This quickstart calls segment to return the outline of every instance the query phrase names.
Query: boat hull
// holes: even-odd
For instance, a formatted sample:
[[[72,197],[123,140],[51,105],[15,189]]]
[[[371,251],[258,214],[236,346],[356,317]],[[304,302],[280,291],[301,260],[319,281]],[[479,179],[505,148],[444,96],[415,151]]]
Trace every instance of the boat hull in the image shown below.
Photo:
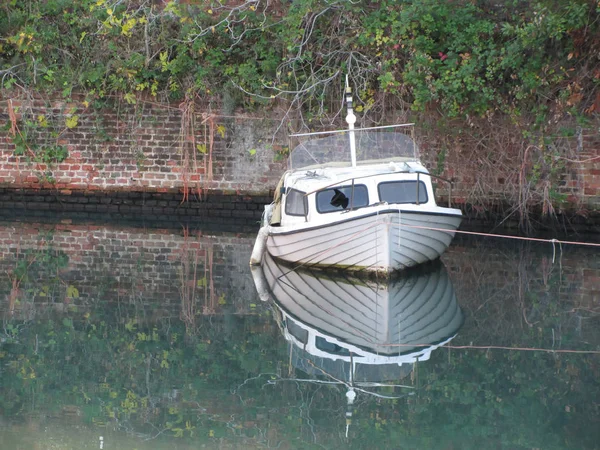
[[[310,267],[335,268],[342,268],[351,270],[388,273],[396,270],[400,270],[437,259],[449,246],[462,219],[462,214],[391,209],[379,209],[374,212],[350,215],[327,224],[316,226],[295,227],[291,229],[269,226],[267,230],[266,249],[271,256],[292,263]]]

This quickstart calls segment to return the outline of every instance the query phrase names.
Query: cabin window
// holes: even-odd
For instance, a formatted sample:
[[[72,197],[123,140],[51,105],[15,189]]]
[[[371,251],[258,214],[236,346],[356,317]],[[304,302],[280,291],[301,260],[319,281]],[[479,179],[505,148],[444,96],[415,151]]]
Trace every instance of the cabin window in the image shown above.
[[[366,206],[369,204],[368,197],[368,188],[364,185],[354,185],[354,187],[350,186],[345,186],[332,188],[319,191],[316,195],[317,211],[320,213],[325,213]]]
[[[285,214],[292,216],[306,216],[308,211],[308,205],[307,198],[304,192],[294,189],[289,189],[289,190],[286,196],[285,207]]]
[[[327,353],[342,356],[350,356],[350,352],[349,350],[334,343],[332,343],[321,337],[317,336],[315,340],[315,344],[316,348]]]
[[[378,185],[379,199],[384,202],[391,203],[417,203],[417,181],[405,180],[407,181],[401,181],[383,182]],[[418,194],[418,203],[427,203],[428,199],[427,191],[425,183],[423,181],[419,181]]]
[[[300,342],[304,344],[308,343],[308,331],[302,328],[292,320],[286,320],[286,327],[288,332],[293,336]]]

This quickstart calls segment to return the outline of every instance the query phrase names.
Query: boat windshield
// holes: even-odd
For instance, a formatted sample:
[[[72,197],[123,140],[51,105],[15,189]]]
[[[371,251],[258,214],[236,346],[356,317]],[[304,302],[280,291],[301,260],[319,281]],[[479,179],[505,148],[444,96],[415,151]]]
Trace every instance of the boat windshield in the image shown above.
[[[410,135],[405,132],[393,131],[354,131],[356,146],[356,155],[357,165],[389,162],[394,161],[414,161],[418,159],[418,149]],[[288,164],[290,169],[294,170],[317,167],[330,166],[342,167],[351,166],[350,143],[350,134],[347,130],[321,138],[308,140],[299,144],[291,153]]]

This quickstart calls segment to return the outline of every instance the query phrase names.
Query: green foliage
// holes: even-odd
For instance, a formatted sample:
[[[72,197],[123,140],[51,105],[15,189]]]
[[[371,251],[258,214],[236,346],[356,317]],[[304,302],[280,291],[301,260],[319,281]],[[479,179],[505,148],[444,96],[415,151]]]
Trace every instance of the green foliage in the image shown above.
[[[18,130],[15,135],[10,138],[15,147],[14,154],[17,156],[24,156],[28,162],[42,163],[51,166],[65,160],[68,156],[68,152],[67,147],[58,143],[58,139],[59,133],[55,124],[45,116],[41,115],[34,118],[31,112],[23,111],[22,113],[23,119],[16,124]],[[7,122],[5,129],[10,129],[11,123]],[[45,131],[52,125],[52,129],[47,133],[40,132]],[[73,126],[76,126],[76,118]]]
[[[438,104],[447,115],[490,115],[500,110],[518,116],[544,105],[559,108],[578,106],[582,112],[587,104],[585,94],[595,87],[592,74],[572,72],[592,57],[598,42],[598,9],[589,1],[560,2],[516,0],[502,3],[424,0],[332,3],[322,0],[304,0],[285,3],[246,2],[231,10],[217,2],[186,4],[170,1],[165,7],[138,1],[112,3],[104,0],[65,1],[52,0],[43,2],[11,2],[0,10],[0,32],[7,37],[0,46],[0,60],[7,69],[2,78],[3,87],[25,86],[69,95],[75,89],[100,98],[116,93],[132,104],[141,95],[179,99],[187,95],[215,96],[235,88],[249,94],[240,98],[248,107],[274,96],[286,96],[295,106],[309,109],[318,116],[333,113],[327,100],[340,98],[342,75],[348,71],[358,90],[357,110],[372,110],[388,93],[402,98],[418,110]],[[566,89],[578,90],[565,98]]]

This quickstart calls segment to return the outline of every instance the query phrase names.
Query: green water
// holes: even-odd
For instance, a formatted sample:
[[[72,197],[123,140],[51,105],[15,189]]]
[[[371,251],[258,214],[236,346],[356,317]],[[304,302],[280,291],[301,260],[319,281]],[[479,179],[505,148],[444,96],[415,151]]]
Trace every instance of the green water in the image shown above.
[[[600,263],[597,252],[580,247],[557,248],[481,240],[458,240],[443,258],[465,321],[448,348],[433,349],[430,359],[398,371],[401,387],[385,386],[367,389],[374,394],[359,392],[352,407],[352,422],[346,426],[346,385],[314,383],[333,380],[304,373],[292,361],[276,305],[259,300],[247,263],[254,237],[194,230],[157,230],[115,226],[53,225],[1,223],[2,254],[0,283],[0,449],[161,449],[234,448],[481,449],[592,449],[600,446],[600,354],[600,344]]]

